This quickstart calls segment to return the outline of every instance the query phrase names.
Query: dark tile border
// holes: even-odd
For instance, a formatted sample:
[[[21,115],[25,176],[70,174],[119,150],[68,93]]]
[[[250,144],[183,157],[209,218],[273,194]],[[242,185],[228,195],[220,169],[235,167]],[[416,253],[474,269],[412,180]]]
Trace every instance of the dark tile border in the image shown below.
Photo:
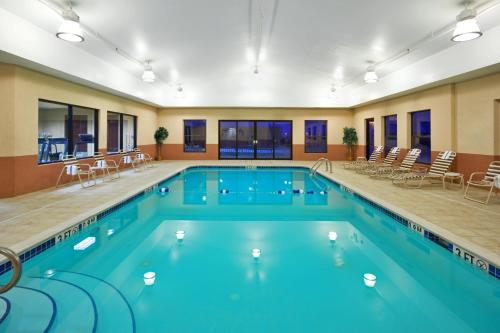
[[[190,166],[162,180],[140,192],[108,208],[84,221],[80,222],[48,239],[32,247],[21,254],[20,258],[23,263],[79,232],[133,201],[153,191],[158,185],[171,179],[187,171],[195,169],[247,169],[251,170],[258,169],[301,169],[309,170],[309,168],[300,166],[227,166],[206,165],[208,166]],[[358,193],[346,186],[334,180],[317,173],[317,175],[341,190],[364,202],[373,208],[384,213],[395,221],[435,243],[448,251],[453,253],[476,267],[500,280],[500,267],[497,267],[485,259],[443,238],[422,226],[378,204]],[[12,269],[11,262],[5,262],[0,265],[0,275],[4,274]]]

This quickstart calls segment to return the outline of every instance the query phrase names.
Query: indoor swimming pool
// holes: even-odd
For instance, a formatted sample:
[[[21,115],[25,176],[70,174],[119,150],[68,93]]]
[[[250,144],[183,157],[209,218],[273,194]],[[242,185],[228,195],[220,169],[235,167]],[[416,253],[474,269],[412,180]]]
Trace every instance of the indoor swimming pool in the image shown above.
[[[220,167],[195,167],[183,171],[106,214],[102,214],[95,223],[24,263],[22,277],[17,286],[0,297],[0,332],[363,332],[494,332],[500,327],[500,280],[466,262],[442,246],[405,226],[402,222],[341,186],[319,175],[311,176],[306,168],[258,167],[254,168]],[[0,277],[1,285],[12,276],[10,271]]]

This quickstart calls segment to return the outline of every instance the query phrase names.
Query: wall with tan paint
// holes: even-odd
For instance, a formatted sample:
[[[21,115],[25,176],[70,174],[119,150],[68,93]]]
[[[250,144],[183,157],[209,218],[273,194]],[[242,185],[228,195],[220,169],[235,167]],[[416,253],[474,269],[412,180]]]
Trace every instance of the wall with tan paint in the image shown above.
[[[383,117],[389,115],[397,114],[398,140],[398,146],[402,148],[410,148],[411,144],[410,112],[431,109],[431,148],[433,151],[453,149],[453,117],[452,103],[453,97],[453,88],[450,84],[440,87],[385,101],[368,105],[355,109],[353,115],[353,123],[358,133],[359,143],[364,145],[365,141],[365,119],[374,118],[375,124],[375,145],[384,145],[383,121]]]
[[[0,124],[0,167],[2,171],[0,175],[0,197],[17,195],[54,186],[62,166],[59,162],[46,165],[38,165],[37,161],[38,147],[38,100],[42,99],[98,109],[99,134],[99,150],[106,151],[107,141],[107,111],[114,111],[138,116],[137,142],[139,147],[154,154],[154,132],[157,126],[157,109],[153,107],[53,77],[17,66],[5,64],[0,64],[0,98],[1,102],[0,115],[2,120]]]
[[[158,117],[159,125],[167,128],[170,134],[165,146],[162,155],[169,159],[196,159],[200,158],[217,159],[218,131],[218,120],[291,120],[293,124],[293,159],[315,159],[326,154],[304,154],[304,120],[327,120],[328,148],[327,156],[333,159],[344,159],[345,155],[342,143],[343,127],[352,125],[352,112],[348,109],[319,109],[287,108],[167,108],[159,110]],[[184,153],[182,149],[183,139],[183,119],[207,119],[207,153]]]
[[[157,109],[153,107],[66,81],[20,67],[15,67],[14,93],[15,107],[14,132],[24,134],[16,136],[14,143],[14,153],[7,156],[33,155],[37,153],[38,121],[38,100],[43,99],[82,106],[99,110],[99,149],[105,149],[107,144],[107,133],[106,129],[107,111],[112,111],[139,116],[138,120],[137,141],[138,145],[146,145],[155,144],[153,134],[157,124]],[[0,155],[6,156],[1,147],[0,148]],[[0,65],[0,70],[4,65]]]
[[[293,120],[293,144],[304,144],[304,120],[328,120],[328,144],[342,144],[342,128],[351,124],[352,118],[352,112],[348,109],[320,109],[264,108],[166,108],[159,111],[158,116],[159,126],[165,126],[169,131],[170,135],[166,142],[172,144],[183,144],[183,119],[207,119],[207,144],[218,144],[218,120],[224,120]]]

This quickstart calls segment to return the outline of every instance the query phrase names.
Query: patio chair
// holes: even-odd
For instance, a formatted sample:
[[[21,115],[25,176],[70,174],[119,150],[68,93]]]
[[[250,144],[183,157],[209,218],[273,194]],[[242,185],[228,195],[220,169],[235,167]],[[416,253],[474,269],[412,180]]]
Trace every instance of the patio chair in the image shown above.
[[[456,152],[449,150],[440,152],[437,157],[433,162],[429,170],[425,167],[415,168],[412,172],[404,173],[391,178],[394,185],[404,185],[409,188],[421,188],[425,179],[432,183],[433,180],[439,180],[442,185],[444,177],[445,173],[447,173],[456,156]]]
[[[136,148],[134,149],[135,157],[134,159],[137,164],[143,163],[143,165],[145,168],[149,168],[153,167],[152,160],[153,162],[153,158],[148,154],[141,151],[140,149]]]
[[[417,148],[414,148],[409,150],[401,163],[396,161],[393,165],[385,167],[381,167],[377,168],[376,173],[370,174],[371,177],[382,178],[392,178],[397,176],[403,173],[411,172],[414,165],[421,153],[421,150]]]
[[[95,171],[97,177],[99,171],[100,171],[104,180],[107,175],[111,180],[116,179],[120,177],[119,169],[119,165],[115,161],[110,159],[106,159],[102,153],[98,153],[94,155],[94,164],[90,168]]]
[[[490,164],[486,172],[475,172],[470,175],[464,195],[465,200],[466,199],[484,204],[488,204],[490,198],[493,191],[496,193],[495,187],[500,189],[500,161],[494,161],[490,163]],[[469,186],[485,189],[489,191],[485,200],[479,200],[481,199],[471,197],[469,191]]]
[[[69,176],[71,176],[71,182],[77,177],[83,189],[89,187],[96,185],[96,174],[89,164],[85,164],[79,163],[77,159],[73,156],[70,155],[63,159],[63,167],[61,171],[55,186],[57,188],[59,185],[63,175],[65,173]],[[87,180],[83,179],[86,175]]]
[[[371,164],[367,167],[362,169],[357,170],[358,172],[363,174],[370,175],[376,173],[379,168],[390,167],[392,167],[393,163],[395,162],[398,156],[400,151],[400,147],[393,147],[389,152],[382,163],[377,163]]]
[[[344,164],[344,168],[347,169],[354,169],[354,170],[366,167],[373,163],[376,163],[380,158],[381,154],[383,150],[383,146],[377,146],[373,151],[368,160],[367,159],[363,157],[359,158],[355,161],[349,162]]]

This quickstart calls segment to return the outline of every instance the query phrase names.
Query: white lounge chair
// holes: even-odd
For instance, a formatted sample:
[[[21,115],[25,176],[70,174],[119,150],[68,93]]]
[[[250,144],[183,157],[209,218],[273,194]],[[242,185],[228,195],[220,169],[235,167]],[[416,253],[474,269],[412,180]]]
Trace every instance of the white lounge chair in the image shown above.
[[[393,164],[396,160],[398,156],[400,151],[400,147],[393,147],[389,152],[382,163],[375,163],[370,165],[366,168],[362,169],[359,170],[360,173],[369,175],[374,174],[376,173],[379,168],[390,167],[392,167]]]
[[[417,148],[414,148],[409,150],[401,163],[395,162],[392,166],[386,167],[378,167],[377,172],[370,175],[371,177],[384,178],[394,178],[404,173],[411,172],[414,165],[421,153],[421,150]]]
[[[344,168],[357,170],[358,169],[364,168],[379,161],[381,155],[383,151],[383,146],[378,146],[374,148],[374,149],[368,160],[365,159],[367,158],[359,158],[355,161],[347,163],[344,164]]]
[[[404,173],[397,177],[392,178],[392,182],[396,185],[404,185],[409,188],[421,188],[425,179],[432,183],[433,180],[438,180],[443,185],[444,174],[448,171],[456,156],[456,154],[454,151],[448,150],[439,153],[437,157],[433,162],[429,170],[425,167],[417,168],[411,172],[407,173]]]

